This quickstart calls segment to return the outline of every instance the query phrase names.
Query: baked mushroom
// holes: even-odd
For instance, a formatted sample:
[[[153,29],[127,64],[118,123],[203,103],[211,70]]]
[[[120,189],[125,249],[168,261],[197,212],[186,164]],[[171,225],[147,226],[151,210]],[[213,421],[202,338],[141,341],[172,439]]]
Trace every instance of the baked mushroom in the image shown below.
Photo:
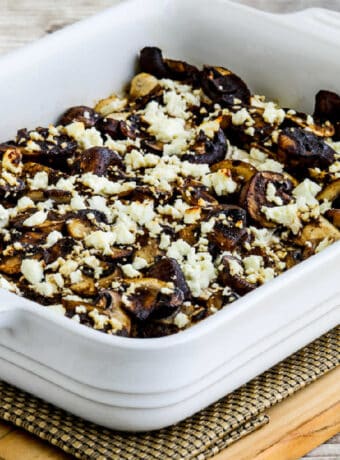
[[[182,156],[182,159],[191,162],[189,163],[202,164],[206,163],[210,165],[218,162],[224,159],[226,155],[227,151],[227,140],[221,128],[215,134],[213,139],[210,139],[201,129],[195,143],[191,148],[193,153],[187,153]]]
[[[324,217],[320,216],[318,220],[312,222],[305,225],[298,236],[295,240],[296,243],[305,246],[311,244],[313,247],[320,242],[325,239],[334,242],[340,240],[340,231],[331,223],[326,219]]]
[[[310,167],[316,167],[325,168],[329,167],[334,160],[334,150],[321,138],[310,132],[308,132],[300,128],[286,128],[279,134],[278,145],[278,157],[290,170],[299,171],[304,171]]]
[[[296,112],[292,113],[292,112],[288,110],[285,116],[285,120],[283,125],[286,127],[291,126],[296,126],[304,129],[311,132],[320,137],[332,137],[335,132],[334,126],[327,120],[321,124],[316,123],[314,120],[309,120],[309,116],[302,112]]]
[[[340,209],[329,209],[325,214],[325,215],[330,222],[337,228],[340,229]]]
[[[92,147],[82,152],[80,155],[75,161],[73,165],[73,170],[76,174],[90,172],[99,176],[102,176],[106,174],[109,167],[112,166],[116,166],[123,169],[124,167],[121,157],[115,152],[107,148],[103,147]]]
[[[77,240],[82,240],[92,232],[98,228],[97,224],[102,223],[107,223],[107,219],[104,213],[100,211],[91,209],[84,209],[72,213],[66,221],[66,227],[68,234],[72,237]]]
[[[174,286],[173,283],[164,282],[156,278],[137,278],[133,279],[124,280],[128,287],[125,292],[122,298],[123,307],[131,316],[140,321],[146,321],[149,317],[156,318],[164,318],[173,314],[179,307],[183,303],[184,295],[182,291]]]
[[[246,211],[239,206],[231,205],[221,205],[210,211],[206,219],[207,221],[214,220],[214,224],[212,230],[207,233],[208,240],[215,245],[222,251],[232,251],[236,249],[236,247],[247,239],[246,218]]]
[[[84,124],[85,128],[89,128],[94,127],[96,123],[100,116],[93,108],[86,106],[76,106],[68,109],[59,119],[58,124],[65,126],[74,122],[81,122]]]
[[[322,189],[317,196],[318,201],[326,200],[330,202],[330,203],[334,203],[339,201],[339,208],[340,206],[340,178],[331,182]]]
[[[195,66],[190,65],[183,61],[164,59],[161,50],[156,47],[144,47],[140,52],[139,63],[142,71],[153,75],[158,78],[171,78],[176,80],[194,82],[196,81],[198,74],[198,70]]]
[[[129,92],[130,97],[133,99],[137,99],[144,98],[155,92],[160,88],[158,79],[152,75],[145,72],[143,72],[136,75],[131,81]]]
[[[245,208],[253,220],[265,227],[275,227],[277,224],[267,220],[262,210],[262,206],[270,207],[288,204],[291,200],[291,193],[293,189],[293,183],[284,175],[279,173],[269,172],[258,172],[252,177],[250,181],[245,184],[240,195],[240,203],[243,208]],[[268,186],[272,186],[275,193],[275,198],[269,199],[268,192]]]
[[[218,205],[218,201],[208,192],[208,188],[201,183],[201,182],[190,179],[186,179],[183,184],[181,188],[181,192],[183,200],[188,204],[192,206],[199,206]]]
[[[340,97],[337,93],[325,90],[320,90],[316,95],[315,99],[314,116],[317,119],[321,121],[331,121],[334,125],[335,130],[334,137],[336,141],[340,140]]]
[[[250,283],[242,277],[241,270],[239,272],[238,267],[242,268],[240,261],[236,257],[232,256],[223,256],[219,268],[219,273],[218,277],[220,282],[225,286],[231,287],[236,293],[240,295],[244,295],[250,292],[256,288],[256,284]]]
[[[188,298],[190,295],[190,291],[185,279],[184,275],[178,263],[175,259],[167,257],[162,257],[146,271],[146,276],[152,278],[156,278],[162,281],[172,282],[175,286],[183,292],[184,298]]]
[[[214,102],[227,107],[240,102],[247,105],[250,103],[250,92],[247,86],[242,79],[228,69],[221,67],[213,67],[205,66],[201,72],[200,77],[200,82],[203,90],[208,97]]]
[[[227,159],[214,164],[210,168],[213,173],[221,169],[227,169],[231,171],[233,179],[237,181],[238,183],[248,181],[254,176],[257,171],[256,168],[249,163],[239,160],[235,160]]]

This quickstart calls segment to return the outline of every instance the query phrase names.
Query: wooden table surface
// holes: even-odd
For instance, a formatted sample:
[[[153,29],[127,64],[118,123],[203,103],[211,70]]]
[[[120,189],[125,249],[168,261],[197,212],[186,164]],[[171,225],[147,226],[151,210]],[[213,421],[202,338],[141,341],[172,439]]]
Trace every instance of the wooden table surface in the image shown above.
[[[112,5],[121,0],[55,0],[0,0],[0,53],[4,53],[36,39]],[[29,435],[6,424],[0,424],[0,460],[40,460],[47,459],[60,460],[68,458],[53,448],[44,444]],[[304,459],[325,460],[340,460],[340,433],[328,441],[308,454]],[[261,436],[269,436],[263,427],[254,438],[244,440],[227,450],[228,455],[220,456],[221,460],[231,459],[230,455],[234,453],[233,458],[241,458],[240,451],[247,442],[260,442]],[[322,442],[336,432],[325,428],[319,434],[314,425],[306,420],[308,436],[312,436],[315,441],[311,446]],[[294,432],[294,439],[298,441],[292,444],[292,437],[286,440],[299,453],[297,445],[302,445],[306,434],[301,424],[300,431]],[[271,412],[271,427],[275,425],[278,433],[283,422],[282,411],[278,418],[277,409],[273,408]],[[271,460],[286,460],[276,451],[272,455],[268,450],[268,457],[262,457]],[[286,401],[283,410],[287,410],[295,405],[299,397],[295,396],[293,401]],[[331,407],[333,416],[335,411],[340,412],[340,406]],[[328,1],[322,1],[323,7]],[[17,449],[13,457],[13,449]],[[315,383],[310,388],[315,388]],[[312,392],[307,393],[312,397]],[[331,413],[327,412],[329,418]],[[304,454],[303,449],[300,455]]]

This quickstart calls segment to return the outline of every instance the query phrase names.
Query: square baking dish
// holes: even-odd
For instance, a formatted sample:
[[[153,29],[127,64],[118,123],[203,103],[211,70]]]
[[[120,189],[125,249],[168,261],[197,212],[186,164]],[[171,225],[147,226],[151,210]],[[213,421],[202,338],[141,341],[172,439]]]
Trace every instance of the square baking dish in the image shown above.
[[[340,243],[336,243],[190,329],[172,336],[153,339],[131,339],[106,335],[56,315],[31,302],[1,289],[0,322],[0,378],[86,419],[111,428],[130,431],[157,429],[179,421],[212,403],[297,350],[339,323],[340,315]],[[198,64],[223,65],[232,69],[249,83],[252,90],[272,98],[279,96],[281,104],[311,112],[315,93],[321,88],[339,91],[340,14],[320,9],[313,9],[282,15],[266,13],[224,0],[130,0],[0,59],[0,97],[2,113],[0,140],[5,141],[21,127],[33,127],[51,122],[70,105],[93,104],[95,100],[121,88],[133,74],[137,52],[145,45],[159,46],[169,56]]]

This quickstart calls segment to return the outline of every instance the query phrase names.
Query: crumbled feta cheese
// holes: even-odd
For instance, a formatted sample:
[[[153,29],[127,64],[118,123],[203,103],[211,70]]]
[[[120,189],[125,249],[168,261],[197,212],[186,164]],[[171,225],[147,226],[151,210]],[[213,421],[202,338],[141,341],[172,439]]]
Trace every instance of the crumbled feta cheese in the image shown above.
[[[23,225],[29,227],[34,227],[34,226],[42,224],[46,220],[47,216],[47,212],[40,210],[33,214],[29,217],[23,222]]]
[[[5,209],[0,203],[0,228],[3,228],[7,226],[9,221],[9,213],[7,209]]]
[[[263,118],[267,123],[274,124],[281,124],[283,121],[285,117],[285,112],[283,109],[279,108],[272,102],[268,102],[265,107],[265,109],[263,113]]]
[[[110,231],[106,232],[101,230],[97,230],[89,234],[85,239],[85,244],[90,247],[94,247],[94,248],[103,252],[103,254],[108,255],[111,253],[111,245],[115,244],[116,238],[116,233]]]
[[[162,232],[159,245],[159,248],[163,250],[168,248],[169,247],[171,243],[170,236]]]
[[[201,216],[201,208],[198,206],[194,207],[193,207],[186,210],[184,214],[184,223],[188,224],[192,224],[200,220]]]
[[[47,281],[43,281],[34,285],[34,288],[36,292],[41,295],[47,297],[52,297],[57,291],[56,285],[51,283]]]
[[[136,270],[140,270],[148,266],[148,263],[144,258],[136,256],[132,264],[133,266]]]
[[[232,124],[236,126],[238,126],[243,124],[246,122],[253,122],[253,120],[246,108],[243,108],[232,114]]]
[[[187,315],[181,312],[180,312],[175,316],[174,320],[174,324],[180,329],[182,329],[186,327],[190,322],[190,321]]]
[[[176,138],[187,138],[188,134],[185,128],[185,121],[181,118],[171,118],[166,115],[165,114],[161,106],[155,101],[151,101],[146,106],[143,118],[145,122],[149,124],[148,132],[156,137],[156,139],[162,142],[170,142]]]
[[[195,249],[183,240],[179,239],[171,244],[167,251],[167,256],[170,257],[175,258],[179,263],[193,296],[197,297],[201,295],[202,291],[208,287],[211,281],[215,280],[217,274],[210,253],[206,252],[195,252]]]
[[[70,207],[71,205],[72,210],[78,210],[85,209],[86,207],[85,202],[85,198],[80,195],[77,193],[75,193],[70,202]]]
[[[296,204],[297,203],[293,203],[282,206],[271,207],[267,207],[263,206],[262,209],[267,219],[268,219],[279,224],[281,224],[288,228],[290,228],[293,233],[296,234],[298,233],[302,226],[301,222],[299,218],[298,208]]]
[[[82,272],[79,270],[77,270],[70,273],[70,279],[71,283],[80,283],[82,281],[83,277]]]
[[[37,260],[33,259],[23,259],[21,266],[21,272],[26,279],[29,283],[34,285],[40,283],[42,280],[44,276],[44,271],[41,262]]]
[[[18,200],[17,205],[16,207],[18,211],[21,211],[31,207],[33,207],[35,206],[34,202],[28,197],[24,196]]]
[[[131,264],[124,264],[126,265],[121,265],[121,268],[125,276],[126,276],[129,278],[134,278],[139,276],[142,274]]]
[[[61,266],[59,270],[60,273],[64,276],[68,276],[78,268],[78,263],[74,260],[66,260]],[[70,300],[72,300],[71,298]]]
[[[74,189],[74,183],[76,178],[74,177],[70,177],[66,179],[64,178],[60,178],[56,184],[55,187],[57,189],[68,191],[72,192]]]
[[[230,194],[235,192],[237,188],[237,183],[232,179],[231,175],[231,171],[228,169],[221,169],[216,172],[207,175],[202,179],[203,184],[210,188],[213,188],[218,196]]]
[[[50,247],[56,243],[58,241],[63,238],[63,234],[58,231],[52,231],[52,232],[48,234],[46,241],[46,247]]]
[[[266,197],[267,201],[272,202],[277,205],[279,206],[283,205],[283,202],[281,198],[277,195],[276,194],[277,191],[273,183],[271,182],[269,182],[266,189]]]
[[[33,190],[41,189],[45,189],[48,187],[49,179],[48,175],[46,171],[40,171],[35,174],[35,176],[31,180],[29,179],[28,181],[30,185],[30,189]]]

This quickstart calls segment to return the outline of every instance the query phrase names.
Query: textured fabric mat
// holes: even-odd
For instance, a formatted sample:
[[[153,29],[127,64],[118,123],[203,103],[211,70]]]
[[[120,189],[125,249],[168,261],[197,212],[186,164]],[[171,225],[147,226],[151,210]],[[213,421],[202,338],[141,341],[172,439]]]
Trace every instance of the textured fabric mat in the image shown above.
[[[320,377],[340,363],[340,326],[331,331],[266,372],[206,409],[178,424],[155,432],[139,434],[125,434],[106,429],[80,419],[5,383],[0,381],[0,418],[24,429],[34,434],[80,459],[89,460],[205,460],[212,457],[235,441],[268,423],[269,420],[264,411]]]

